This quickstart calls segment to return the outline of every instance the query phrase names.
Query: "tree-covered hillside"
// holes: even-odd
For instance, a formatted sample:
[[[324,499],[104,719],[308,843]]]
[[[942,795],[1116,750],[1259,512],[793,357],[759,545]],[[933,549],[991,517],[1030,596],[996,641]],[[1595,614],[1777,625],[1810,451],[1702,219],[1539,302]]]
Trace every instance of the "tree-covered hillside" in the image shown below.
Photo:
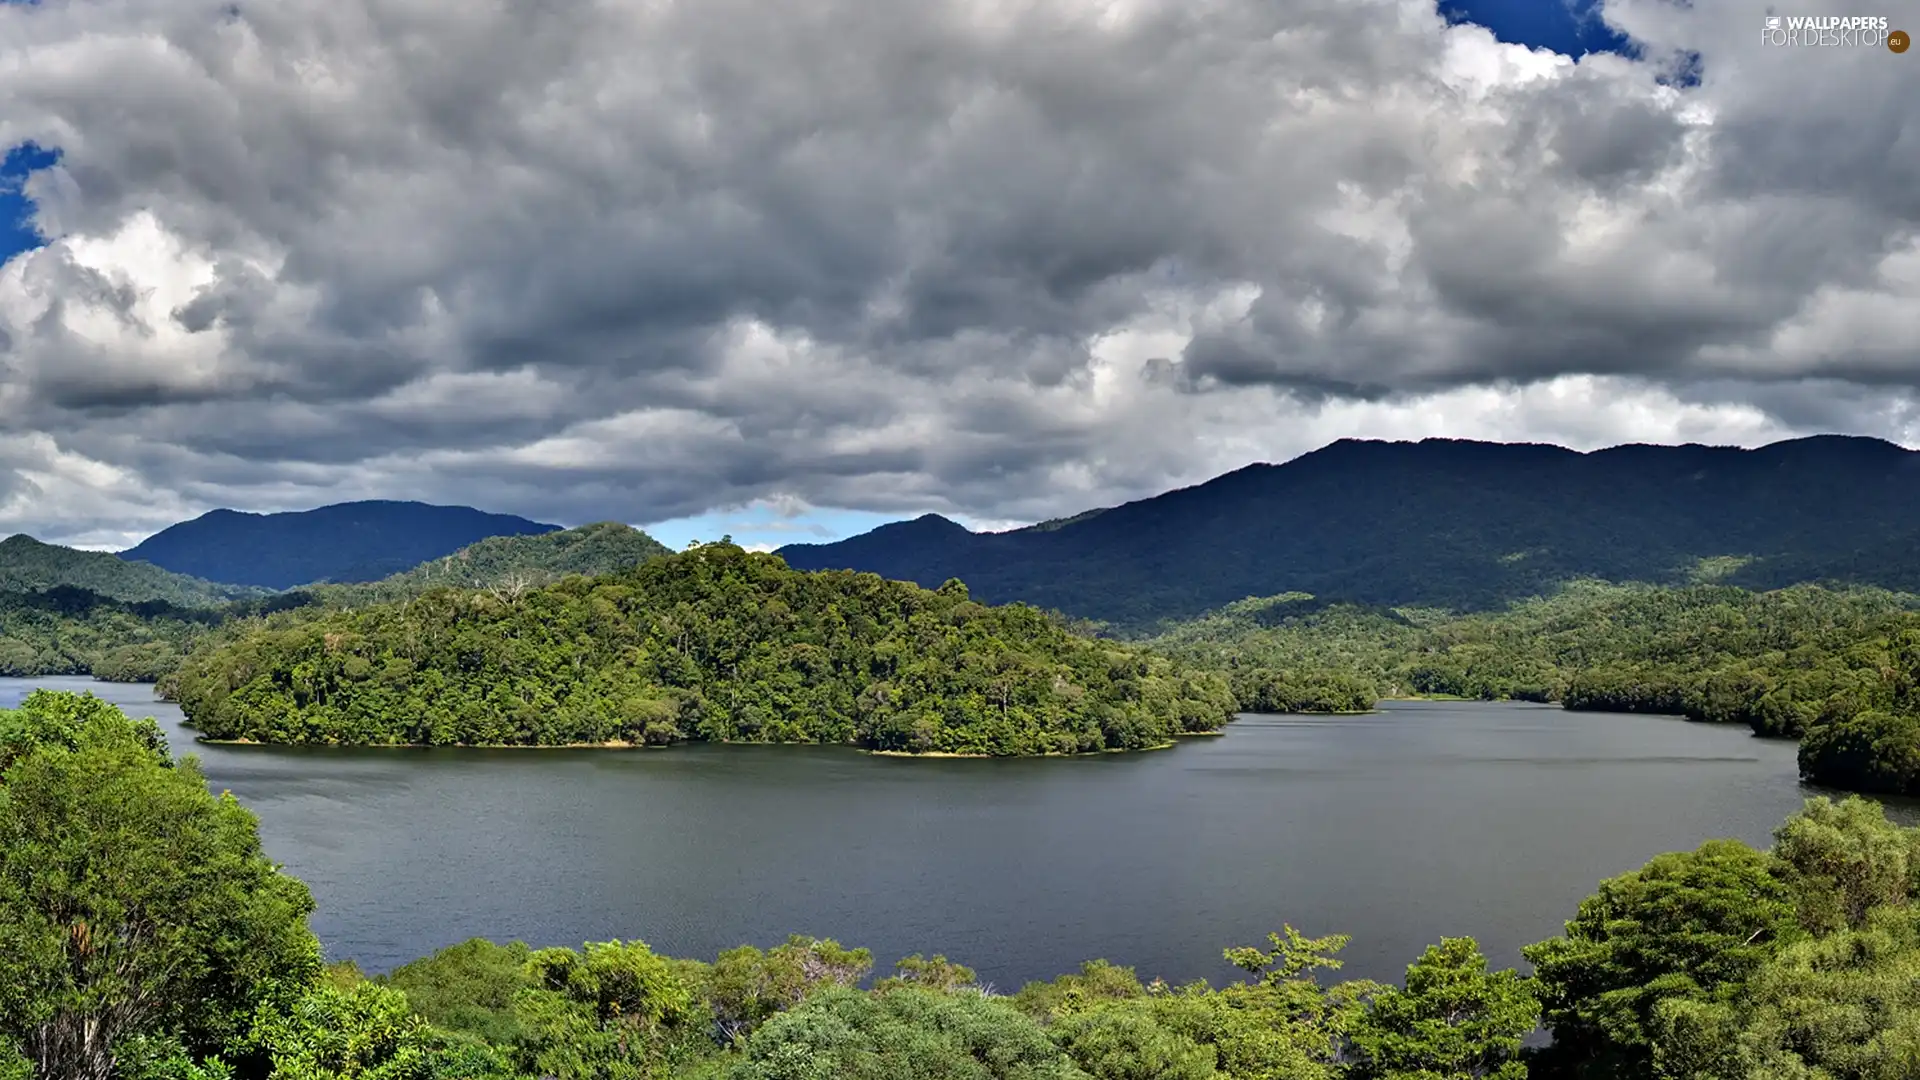
[[[135,604],[64,585],[44,592],[0,592],[0,676],[19,677],[90,674],[111,681],[153,681],[176,665],[181,655],[209,633],[222,616],[211,610],[174,607],[158,600]]]
[[[529,535],[491,537],[378,581],[356,584],[316,586],[303,591],[334,607],[407,599],[437,588],[484,589],[510,594],[546,585],[573,574],[590,576],[627,570],[671,551],[644,532],[622,523],[602,522],[561,531]]]
[[[798,573],[778,559],[722,543],[650,561],[625,573],[567,580],[514,595],[497,591],[434,591],[406,602],[343,610],[298,609],[229,630],[217,646],[198,652],[161,685],[205,737],[282,743],[539,745],[672,742],[683,739],[846,743],[883,751],[1017,755],[1150,748],[1183,733],[1215,730],[1228,720],[1235,705],[1223,678],[1129,646],[1079,637],[1035,608],[980,606],[957,581],[933,591],[863,573]]]
[[[1361,686],[1365,695],[1428,694],[1555,701],[1577,710],[1652,712],[1749,725],[1759,735],[1802,738],[1802,773],[1816,782],[1851,790],[1920,795],[1920,597],[1867,588],[1836,590],[1806,585],[1763,593],[1723,586],[1665,588],[1581,582],[1499,612],[1460,615],[1410,608],[1387,610],[1317,602],[1300,594],[1242,602],[1169,630],[1150,643],[1156,650],[1226,672],[1245,703],[1248,687],[1265,688],[1276,701],[1325,702],[1342,688]]]
[[[131,561],[109,552],[86,551],[42,542],[22,533],[0,540],[0,592],[24,593],[66,586],[85,590],[103,597],[135,603],[158,601],[181,607],[210,607],[263,594],[266,590],[244,586],[224,585],[175,573],[145,562]]]
[[[1294,592],[1371,605],[1490,610],[1581,577],[1678,585],[1708,578],[1759,589],[1824,580],[1920,591],[1920,455],[1877,439],[1820,436],[1761,447],[1623,446],[1585,454],[1550,446],[1438,440],[1404,443],[1344,440],[1281,465],[1253,465],[1194,487],[1021,531],[979,535],[932,515],[832,544],[788,546],[779,552],[796,568],[865,570],[930,586],[957,576],[988,602],[1022,601],[1132,631],[1195,616],[1246,597]]]
[[[1155,648],[1201,664],[1297,671],[1343,671],[1363,676],[1384,697],[1420,694],[1560,700],[1573,688],[1592,689],[1613,682],[1675,686],[1690,697],[1708,679],[1766,670],[1792,681],[1792,674],[1885,657],[1885,641],[1902,630],[1920,627],[1920,597],[1868,588],[1838,590],[1809,585],[1760,593],[1729,586],[1661,587],[1582,581],[1496,612],[1456,613],[1420,608],[1385,609],[1326,603],[1303,594],[1245,600],[1170,629],[1149,641]],[[1748,716],[1713,712],[1702,705],[1697,718],[1746,721]],[[1822,694],[1804,687],[1795,693],[1808,699]],[[1797,734],[1789,724],[1780,733]]]

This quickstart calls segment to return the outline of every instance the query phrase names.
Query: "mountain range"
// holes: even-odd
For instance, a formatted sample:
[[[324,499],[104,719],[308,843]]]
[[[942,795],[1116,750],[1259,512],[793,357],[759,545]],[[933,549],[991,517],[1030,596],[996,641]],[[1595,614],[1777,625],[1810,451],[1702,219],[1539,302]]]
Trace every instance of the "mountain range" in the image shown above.
[[[490,536],[370,582],[325,582],[299,585],[293,591],[218,583],[180,574],[108,552],[87,551],[44,543],[22,533],[0,541],[0,606],[77,612],[99,602],[165,607],[187,611],[221,608],[229,612],[277,610],[317,602],[332,606],[351,606],[413,597],[439,587],[517,591],[553,582],[572,574],[595,575],[626,570],[670,551],[647,534],[624,523],[602,522],[565,530]],[[417,550],[420,541],[402,537]]]
[[[984,603],[1022,601],[1125,628],[1192,616],[1244,598],[1292,592],[1375,605],[1484,609],[1545,591],[1574,578],[1671,583],[1707,579],[1762,589],[1805,581],[1846,582],[1920,591],[1920,454],[1871,437],[1816,436],[1756,448],[1631,445],[1584,453],[1555,446],[1433,439],[1416,442],[1342,440],[1283,464],[1255,464],[1192,487],[1011,532],[975,533],[936,514],[894,523],[837,543],[789,545],[778,552],[795,569],[863,569],[932,587],[957,577]]]
[[[321,582],[374,582],[491,537],[545,534],[562,528],[510,515],[486,513],[469,507],[394,501],[362,501],[336,504],[307,511],[262,514],[220,509],[169,527],[121,554],[127,560],[140,560],[171,571],[216,582],[281,589]]]
[[[307,585],[291,591],[214,584],[108,554],[45,544],[23,534],[0,542],[0,675],[14,677],[85,674],[116,681],[151,681],[172,670],[185,652],[239,618],[299,608],[343,609],[408,600],[444,587],[486,591],[506,600],[574,574],[593,576],[628,571],[669,551],[645,533],[625,524],[604,522],[563,531],[482,539],[457,551],[371,583]]]
[[[985,603],[1023,601],[1134,632],[1248,598],[1298,592],[1330,601],[1475,610],[1546,592],[1577,577],[1665,584],[1707,580],[1762,589],[1806,581],[1867,584],[1920,593],[1920,454],[1874,438],[1819,436],[1748,448],[1630,445],[1584,453],[1553,446],[1432,439],[1415,442],[1343,440],[1283,464],[1255,464],[1189,488],[1005,532],[978,534],[935,514],[891,524],[837,543],[791,545],[777,552],[795,569],[856,569],[932,587],[958,577]],[[342,603],[413,594],[432,584],[514,587],[563,575],[632,565],[666,551],[640,530],[608,522],[573,530],[465,507],[373,500],[270,515],[218,510],[164,530],[120,555],[70,550],[19,535],[0,543],[0,593],[74,586],[117,600],[205,607],[322,582]]]

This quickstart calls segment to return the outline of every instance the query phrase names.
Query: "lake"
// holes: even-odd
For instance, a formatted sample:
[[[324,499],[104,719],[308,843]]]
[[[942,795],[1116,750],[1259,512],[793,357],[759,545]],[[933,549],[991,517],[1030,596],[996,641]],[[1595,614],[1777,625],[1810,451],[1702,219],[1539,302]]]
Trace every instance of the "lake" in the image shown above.
[[[176,753],[197,753],[214,790],[229,789],[258,815],[267,852],[310,885],[319,905],[312,923],[330,954],[376,972],[474,935],[550,946],[635,937],[668,954],[706,958],[741,942],[769,946],[795,931],[871,947],[882,969],[904,954],[943,952],[1006,993],[1099,956],[1177,981],[1228,976],[1221,948],[1256,943],[1288,921],[1308,934],[1351,933],[1344,976],[1391,979],[1440,936],[1474,935],[1497,966],[1520,964],[1519,946],[1555,934],[1599,880],[1716,836],[1767,844],[1771,830],[1811,793],[1797,782],[1794,745],[1673,719],[1470,702],[1387,703],[1379,714],[1354,717],[1244,716],[1218,737],[1192,738],[1167,751],[1073,759],[907,760],[827,747],[688,746],[662,750],[328,750],[194,745],[176,707],[154,701],[149,687],[54,678],[0,680],[0,706],[12,706],[34,686],[91,691],[164,724]]]

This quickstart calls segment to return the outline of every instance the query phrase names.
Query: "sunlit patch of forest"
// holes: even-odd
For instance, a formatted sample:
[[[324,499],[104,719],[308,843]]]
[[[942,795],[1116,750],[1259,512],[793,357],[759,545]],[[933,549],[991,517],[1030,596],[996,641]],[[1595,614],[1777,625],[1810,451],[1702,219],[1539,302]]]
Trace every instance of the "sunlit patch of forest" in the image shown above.
[[[1231,718],[1236,704],[1225,677],[1142,648],[1073,634],[1064,620],[1022,605],[990,607],[973,602],[959,581],[934,590],[849,571],[805,573],[789,569],[779,558],[720,542],[647,562],[632,570],[523,590],[434,590],[405,602],[340,609],[305,607],[228,627],[160,684],[204,737],[279,743],[469,745],[665,744],[685,740],[851,744],[877,751],[1002,756],[1130,750],[1166,745],[1174,736],[1216,730]]]

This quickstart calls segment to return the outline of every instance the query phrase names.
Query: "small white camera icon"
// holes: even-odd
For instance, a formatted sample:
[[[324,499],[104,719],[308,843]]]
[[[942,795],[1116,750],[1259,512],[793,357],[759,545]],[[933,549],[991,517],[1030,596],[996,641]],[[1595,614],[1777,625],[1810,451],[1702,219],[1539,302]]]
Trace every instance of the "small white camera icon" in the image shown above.
[[[1776,16],[1771,16],[1765,18],[1765,29],[1771,31],[1780,29],[1781,19]]]

